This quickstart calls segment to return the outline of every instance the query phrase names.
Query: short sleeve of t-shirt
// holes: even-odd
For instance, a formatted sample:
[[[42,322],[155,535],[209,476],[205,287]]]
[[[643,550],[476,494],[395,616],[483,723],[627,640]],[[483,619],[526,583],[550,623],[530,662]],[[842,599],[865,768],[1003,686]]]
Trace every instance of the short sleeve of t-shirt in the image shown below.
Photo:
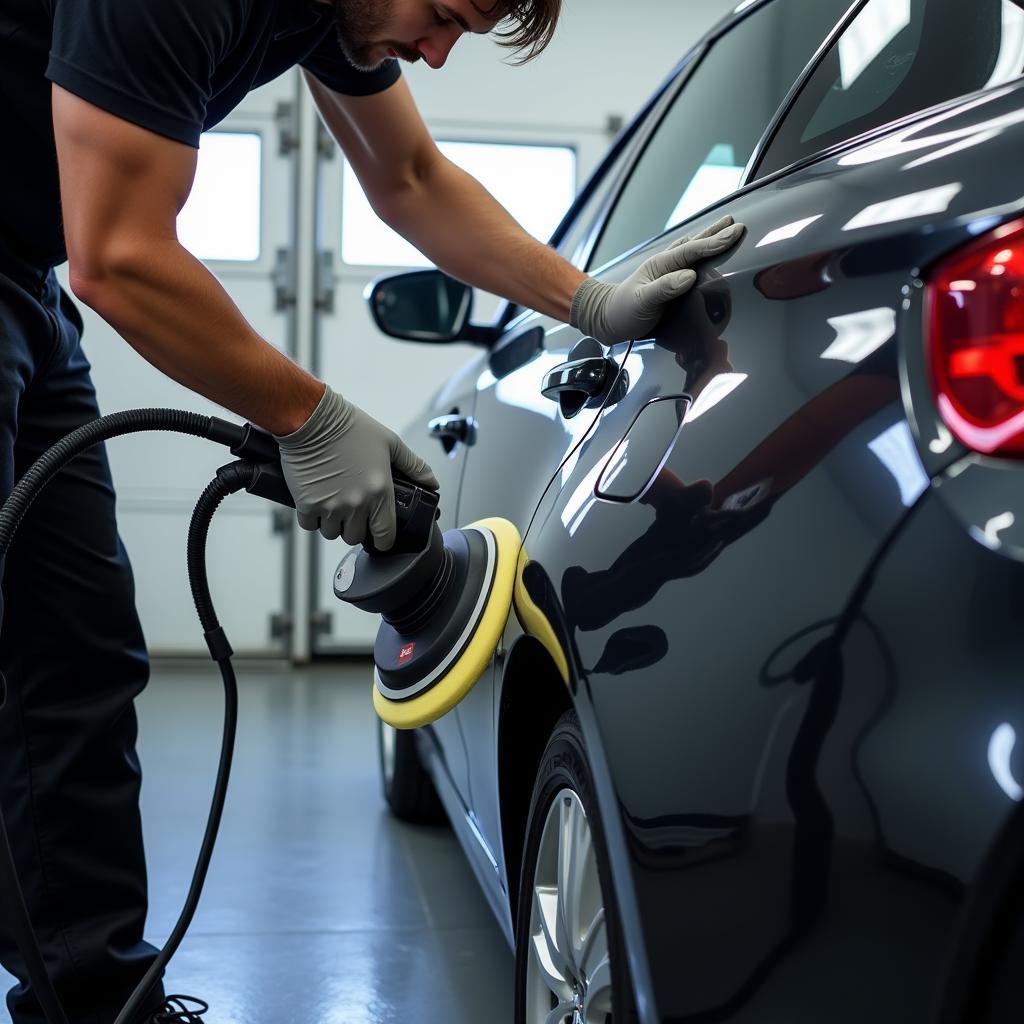
[[[54,83],[110,113],[188,145],[197,146],[211,94],[213,74],[245,26],[248,0],[87,0],[54,0],[52,37],[47,76]]]
[[[387,60],[380,67],[370,71],[357,70],[346,58],[342,52],[333,28],[311,53],[300,62],[301,66],[312,73],[326,86],[343,95],[364,96],[381,92],[395,83],[401,75],[399,60]]]

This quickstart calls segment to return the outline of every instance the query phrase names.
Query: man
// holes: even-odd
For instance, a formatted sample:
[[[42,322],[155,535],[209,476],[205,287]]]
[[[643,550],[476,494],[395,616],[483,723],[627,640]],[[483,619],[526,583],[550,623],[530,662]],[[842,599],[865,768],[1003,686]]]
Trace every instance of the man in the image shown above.
[[[52,271],[68,257],[72,289],[150,362],[184,385],[278,435],[283,467],[303,527],[355,544],[369,537],[385,550],[394,540],[393,469],[424,486],[437,486],[429,467],[388,430],[278,351],[255,332],[216,281],[176,240],[175,220],[192,187],[199,133],[222,119],[252,88],[300,64],[324,119],[350,160],[378,214],[453,276],[574,324],[606,342],[650,334],[664,303],[694,284],[693,260],[728,249],[741,230],[722,222],[710,236],[655,258],[631,281],[616,288],[591,280],[523,232],[479,184],[440,155],[419,117],[395,57],[441,68],[461,35],[502,29],[503,42],[532,56],[548,44],[561,0],[497,0],[488,8],[467,0],[0,0],[0,96],[5,124],[4,155],[0,163],[0,457],[2,497],[42,450],[98,412],[80,339],[81,319]],[[5,567],[0,658],[7,696],[0,718],[0,794],[26,898],[53,979],[72,1021],[110,1024],[155,953],[143,940],[146,882],[137,804],[139,781],[133,701],[148,679],[145,647],[134,607],[130,567],[116,531],[113,491],[103,449],[95,449],[57,477],[33,507]],[[16,947],[0,924],[0,962],[22,981],[7,997],[14,1024],[38,1024],[42,1018]],[[145,1019],[200,1020],[154,991]]]

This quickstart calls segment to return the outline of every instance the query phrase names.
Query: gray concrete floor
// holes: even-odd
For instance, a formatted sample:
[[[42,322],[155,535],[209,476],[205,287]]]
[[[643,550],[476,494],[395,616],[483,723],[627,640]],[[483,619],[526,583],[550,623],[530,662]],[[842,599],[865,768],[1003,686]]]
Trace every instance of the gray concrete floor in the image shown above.
[[[200,996],[212,1004],[208,1024],[429,1024],[511,1020],[512,955],[450,830],[406,826],[390,818],[379,789],[375,731],[367,665],[351,663],[291,671],[243,663],[238,666],[240,713],[235,765],[220,838],[199,910],[167,977],[168,990]],[[156,665],[152,683],[139,702],[141,756],[145,775],[142,802],[150,877],[151,909],[148,937],[159,945],[172,929],[186,891],[206,816],[220,738],[222,701],[219,674],[211,667],[186,668]],[[9,977],[0,970],[0,989],[8,987]],[[1,1005],[0,1020],[10,1021]]]

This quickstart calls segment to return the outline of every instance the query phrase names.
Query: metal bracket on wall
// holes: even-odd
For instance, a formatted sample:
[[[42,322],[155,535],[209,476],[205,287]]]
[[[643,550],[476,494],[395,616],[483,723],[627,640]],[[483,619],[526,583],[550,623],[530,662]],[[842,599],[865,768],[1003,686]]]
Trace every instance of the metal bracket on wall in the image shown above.
[[[318,250],[315,257],[314,280],[314,306],[317,310],[329,313],[334,311],[335,288],[334,281],[334,253],[330,250]]]
[[[312,636],[329,635],[333,629],[333,616],[331,612],[324,610],[320,610],[310,614],[310,627]]]
[[[274,535],[287,535],[291,533],[292,528],[295,518],[295,513],[293,509],[282,507],[275,507],[272,512],[272,523],[271,530]]]
[[[272,278],[275,300],[275,310],[280,311],[287,309],[295,305],[296,301],[295,282],[296,271],[294,250],[289,247],[283,247],[276,250]]]
[[[288,101],[279,101],[275,108],[274,118],[278,133],[279,142],[278,151],[280,156],[286,156],[298,149],[300,140],[298,108],[295,103]]]
[[[316,122],[317,128],[316,144],[318,156],[322,159],[327,160],[333,160],[338,148],[338,144],[333,136],[322,121],[318,118]]]
[[[605,131],[608,136],[614,138],[623,129],[625,122],[623,115],[610,113],[606,116],[605,127]]]
[[[271,614],[269,623],[270,635],[272,639],[282,639],[290,636],[294,627],[294,621],[292,615],[286,612],[279,612]]]

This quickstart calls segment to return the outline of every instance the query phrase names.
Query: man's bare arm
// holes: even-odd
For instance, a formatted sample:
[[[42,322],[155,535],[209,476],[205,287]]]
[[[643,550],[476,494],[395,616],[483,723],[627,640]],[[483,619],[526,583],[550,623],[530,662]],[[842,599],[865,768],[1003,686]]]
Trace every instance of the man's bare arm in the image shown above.
[[[431,138],[403,79],[376,96],[341,97],[306,72],[307,81],[327,125],[343,149],[377,214],[453,277],[567,322],[574,293],[586,276],[545,245],[532,238],[476,180],[443,157]]]
[[[276,434],[291,433],[306,421],[324,394],[324,385],[264,340],[248,323],[212,274],[177,241],[176,218],[187,197],[195,174],[197,151],[113,116],[55,85],[52,99],[65,233],[73,292],[97,311],[147,360],[180,383]]]

